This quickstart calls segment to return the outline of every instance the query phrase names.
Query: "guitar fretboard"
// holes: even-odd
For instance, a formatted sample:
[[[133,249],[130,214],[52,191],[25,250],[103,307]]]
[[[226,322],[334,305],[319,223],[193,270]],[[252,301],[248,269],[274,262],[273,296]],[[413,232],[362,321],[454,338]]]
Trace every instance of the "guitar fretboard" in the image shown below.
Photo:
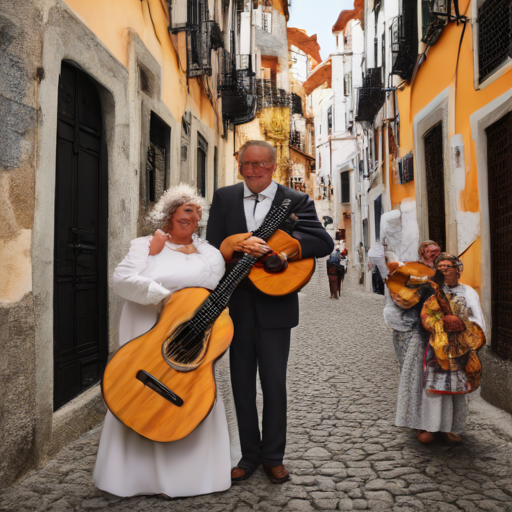
[[[220,315],[227,305],[230,298],[237,285],[248,275],[251,269],[258,259],[252,256],[245,254],[237,263],[233,269],[223,277],[219,284],[206,300],[191,321],[192,328],[199,331],[203,330],[215,320]],[[287,217],[290,203],[290,199],[285,199],[280,206],[273,206],[267,215],[261,227],[254,231],[252,235],[268,241]]]

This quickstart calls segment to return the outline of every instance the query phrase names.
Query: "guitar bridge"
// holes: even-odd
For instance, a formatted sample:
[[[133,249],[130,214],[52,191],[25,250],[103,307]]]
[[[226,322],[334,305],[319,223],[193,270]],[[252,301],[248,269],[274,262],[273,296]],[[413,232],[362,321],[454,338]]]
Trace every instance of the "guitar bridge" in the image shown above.
[[[177,395],[161,382],[153,376],[147,372],[143,370],[139,370],[137,373],[136,378],[140,381],[146,386],[151,389],[170,402],[179,407],[183,405],[184,402],[182,398]]]

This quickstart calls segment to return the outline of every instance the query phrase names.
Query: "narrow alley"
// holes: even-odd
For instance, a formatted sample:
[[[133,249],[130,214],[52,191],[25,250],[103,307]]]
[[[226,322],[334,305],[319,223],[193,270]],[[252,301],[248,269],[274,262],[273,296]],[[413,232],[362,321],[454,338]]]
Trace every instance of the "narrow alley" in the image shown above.
[[[0,512],[173,511],[245,512],[258,510],[262,512],[336,510],[455,512],[512,512],[512,427],[506,423],[508,415],[489,405],[476,394],[470,396],[470,414],[463,445],[454,447],[437,442],[430,446],[419,445],[413,432],[394,426],[398,369],[391,338],[382,320],[383,297],[361,291],[354,268],[350,269],[339,301],[330,300],[324,261],[319,261],[315,275],[301,294],[301,325],[294,331],[288,374],[289,398],[288,414],[289,418],[288,443],[285,462],[292,476],[291,481],[279,486],[271,485],[260,468],[252,478],[223,493],[183,499],[149,496],[119,498],[97,490],[92,483],[92,473],[101,426],[96,427],[65,448],[40,470],[30,472],[0,497]],[[225,386],[228,376],[227,362],[223,360],[219,366],[218,376],[221,388]]]

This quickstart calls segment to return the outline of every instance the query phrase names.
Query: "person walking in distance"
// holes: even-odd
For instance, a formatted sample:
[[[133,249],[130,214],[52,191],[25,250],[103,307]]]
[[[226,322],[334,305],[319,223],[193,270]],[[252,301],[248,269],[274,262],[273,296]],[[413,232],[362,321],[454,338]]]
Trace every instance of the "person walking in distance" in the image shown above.
[[[231,472],[232,481],[237,482],[249,478],[261,463],[270,481],[278,484],[289,480],[289,475],[283,463],[285,450],[287,420],[286,375],[291,329],[299,323],[298,296],[296,292],[280,297],[265,295],[242,281],[233,294],[228,307],[234,323],[234,335],[230,350],[231,377],[243,457]],[[281,205],[284,199],[291,199],[290,211],[291,215],[281,228],[299,241],[302,258],[323,257],[333,252],[334,242],[318,219],[313,201],[308,195],[276,183],[272,178],[277,165],[275,147],[263,141],[249,141],[240,148],[238,159],[240,173],[245,182],[219,189],[215,192],[209,216],[206,239],[215,247],[219,248],[225,239],[239,233],[247,234],[232,245],[235,253],[247,253],[258,258],[270,251],[264,240],[252,236],[252,232],[260,226],[272,205]],[[260,433],[256,403],[256,377],[258,368],[264,400],[262,428]]]

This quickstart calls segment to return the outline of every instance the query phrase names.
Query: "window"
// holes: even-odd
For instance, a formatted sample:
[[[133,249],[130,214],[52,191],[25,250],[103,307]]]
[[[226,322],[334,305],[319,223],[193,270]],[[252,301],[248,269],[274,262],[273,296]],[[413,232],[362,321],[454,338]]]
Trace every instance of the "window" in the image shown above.
[[[349,171],[346,171],[341,173],[341,203],[350,203],[350,178]]]
[[[197,154],[197,176],[196,185],[198,190],[202,197],[206,197],[206,187],[207,165],[207,157],[208,145],[205,139],[202,135],[198,133],[197,135],[198,139]]]
[[[213,189],[215,192],[218,188],[218,149],[216,146],[214,149],[214,178]]]
[[[344,95],[346,96],[350,96],[351,88],[351,77],[350,73],[348,73],[344,75]]]
[[[414,180],[414,160],[412,152],[411,152],[398,162],[399,173],[399,184],[404,184],[410,182]]]
[[[147,153],[146,168],[146,199],[149,203],[153,203],[157,201],[167,187],[167,181],[169,154],[170,136],[170,128],[153,113],[151,113],[150,126],[150,141]]]
[[[505,64],[512,61],[512,12],[510,0],[487,0],[479,2],[478,13],[478,76],[479,84],[481,84],[495,72]]]
[[[375,230],[375,237],[377,242],[380,241],[380,228],[381,224],[382,206],[382,195],[380,195],[375,199],[374,204],[374,208]]]
[[[330,106],[327,112],[327,113],[328,133],[331,134],[333,130],[333,110],[332,106]]]

